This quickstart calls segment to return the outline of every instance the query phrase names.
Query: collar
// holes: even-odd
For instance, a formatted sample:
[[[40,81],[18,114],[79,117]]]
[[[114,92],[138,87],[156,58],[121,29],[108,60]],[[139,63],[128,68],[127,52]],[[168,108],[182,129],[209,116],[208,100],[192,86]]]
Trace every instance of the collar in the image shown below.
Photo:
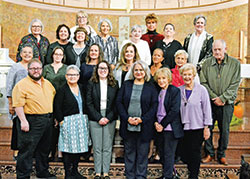
[[[222,64],[226,64],[228,61],[228,55],[229,54],[225,53],[224,58],[222,61]],[[214,66],[212,65],[217,65],[217,61],[213,56],[211,65]]]
[[[157,34],[156,30],[152,31],[147,31],[147,34],[152,34],[157,35],[158,33]]]

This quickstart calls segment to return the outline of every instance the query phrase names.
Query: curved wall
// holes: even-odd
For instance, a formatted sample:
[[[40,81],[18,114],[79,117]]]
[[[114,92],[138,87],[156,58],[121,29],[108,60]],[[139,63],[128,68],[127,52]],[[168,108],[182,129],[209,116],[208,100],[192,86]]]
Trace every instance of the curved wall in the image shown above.
[[[75,25],[75,13],[71,12],[66,12],[54,10],[50,10],[42,9],[20,5],[7,2],[1,1],[0,11],[1,11],[0,17],[2,29],[3,40],[2,42],[5,48],[9,48],[11,57],[15,55],[18,44],[21,38],[28,33],[28,27],[31,20],[35,18],[41,19],[45,26],[44,34],[51,42],[55,42],[55,30],[59,24],[64,23],[71,27]],[[210,33],[214,35],[215,39],[222,38],[227,42],[228,52],[231,56],[239,57],[240,39],[240,30],[247,29],[248,6],[246,4],[235,7],[219,10],[201,12],[206,16],[208,20],[206,30]],[[161,32],[165,23],[170,22],[176,26],[176,39],[182,43],[187,34],[193,32],[193,18],[200,13],[188,13],[186,12],[182,14],[158,15],[159,20],[158,25],[158,31]],[[101,18],[109,18],[113,25],[113,29],[112,35],[119,37],[119,17],[126,17],[130,18],[130,27],[136,24],[145,25],[144,19],[147,14],[134,16],[116,15],[89,14],[90,25],[97,30],[97,24]]]

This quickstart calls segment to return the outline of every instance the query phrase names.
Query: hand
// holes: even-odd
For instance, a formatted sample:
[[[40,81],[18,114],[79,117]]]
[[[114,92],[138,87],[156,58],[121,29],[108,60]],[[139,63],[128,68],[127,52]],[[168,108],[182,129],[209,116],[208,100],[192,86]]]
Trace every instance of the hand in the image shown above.
[[[137,125],[139,124],[142,123],[142,119],[139,117],[135,117],[136,126]]]
[[[58,122],[55,118],[54,120],[54,127],[57,127],[59,123]]]
[[[224,106],[226,104],[224,103],[223,103],[219,97],[214,98],[212,99],[215,105],[220,106]]]
[[[9,112],[12,116],[13,115],[15,114],[15,110],[14,109],[11,104],[10,106],[9,104]]]
[[[105,125],[110,121],[105,117],[104,117],[99,120],[99,124],[104,126]]]
[[[130,117],[128,119],[128,123],[132,125],[137,125],[135,119],[136,118]]]
[[[163,126],[157,122],[155,122],[155,128],[157,132],[162,132],[163,130]]]
[[[21,130],[25,132],[29,132],[29,124],[27,120],[25,119],[26,120],[21,120]]]
[[[203,133],[204,138],[205,140],[209,139],[210,135],[210,129],[207,127],[205,127]]]

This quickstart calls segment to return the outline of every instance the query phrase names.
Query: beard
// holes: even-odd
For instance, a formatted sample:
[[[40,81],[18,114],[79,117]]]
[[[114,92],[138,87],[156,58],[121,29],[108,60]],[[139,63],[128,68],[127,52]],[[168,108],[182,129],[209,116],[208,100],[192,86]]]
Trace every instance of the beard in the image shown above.
[[[36,77],[29,73],[28,72],[29,77],[36,81],[39,81],[41,79],[42,75],[42,73],[38,76]]]

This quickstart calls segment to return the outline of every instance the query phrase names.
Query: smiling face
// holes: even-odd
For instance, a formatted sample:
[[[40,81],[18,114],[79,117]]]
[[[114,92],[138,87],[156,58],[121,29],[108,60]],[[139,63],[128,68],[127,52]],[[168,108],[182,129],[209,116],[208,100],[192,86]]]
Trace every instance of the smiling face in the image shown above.
[[[134,67],[133,72],[134,78],[137,80],[143,80],[145,77],[145,72],[143,68],[140,64],[136,64]]]
[[[99,47],[96,45],[92,45],[90,48],[90,50],[89,55],[90,59],[94,60],[98,59],[100,54]]]
[[[108,35],[110,31],[110,27],[108,23],[105,21],[103,21],[100,28],[100,32],[104,35]]]
[[[38,81],[41,79],[42,75],[42,66],[41,64],[37,62],[32,62],[34,63],[31,63],[28,69],[28,74],[33,80]]]
[[[21,52],[20,55],[22,57],[22,61],[26,62],[27,64],[33,57],[33,51],[31,47],[24,47]]]
[[[76,40],[79,42],[84,42],[86,37],[86,36],[85,32],[81,31],[80,31],[76,33]]]
[[[108,67],[106,63],[103,62],[99,64],[98,69],[98,75],[101,80],[103,80],[107,79],[108,74],[109,72]]]
[[[53,61],[56,63],[61,63],[63,58],[64,53],[63,52],[61,49],[56,49],[53,55]]]
[[[161,87],[163,89],[167,89],[168,85],[169,85],[169,81],[168,77],[162,74],[159,74],[157,80],[157,82],[160,88]]]
[[[69,36],[69,33],[66,27],[62,27],[59,31],[59,36],[60,40],[67,40]]]
[[[200,18],[196,21],[195,28],[196,32],[201,33],[204,31],[205,27],[205,19],[204,18]]]
[[[142,29],[138,27],[132,31],[131,34],[132,39],[136,40],[140,40],[140,39],[142,35]]]
[[[164,31],[164,36],[167,37],[173,37],[175,33],[174,27],[171,25],[169,24],[165,26]]]
[[[82,27],[86,25],[88,21],[88,19],[84,14],[80,13],[79,15],[78,13],[77,21],[79,26]]]
[[[125,56],[126,63],[130,62],[128,61],[133,61],[135,57],[135,50],[133,46],[128,46],[125,51],[124,58]]]
[[[187,59],[185,55],[184,54],[180,54],[175,57],[175,62],[178,68],[182,67],[183,65],[187,63]]]
[[[72,69],[68,70],[65,76],[67,81],[67,83],[72,84],[72,85],[77,83],[79,79],[80,75],[79,75],[78,71],[74,70],[75,69]]]
[[[186,86],[187,84],[188,86],[193,84],[194,82],[194,77],[195,77],[193,73],[193,70],[190,69],[190,70],[183,71],[182,76],[184,82]]]
[[[147,30],[150,31],[155,31],[157,27],[157,22],[154,20],[148,20],[146,23]]]
[[[36,36],[36,35],[40,35],[42,31],[42,27],[40,23],[38,22],[34,22],[31,27],[31,30],[32,34]]]
[[[162,50],[158,49],[154,50],[152,58],[154,64],[158,64],[161,63],[164,59],[163,53]]]

